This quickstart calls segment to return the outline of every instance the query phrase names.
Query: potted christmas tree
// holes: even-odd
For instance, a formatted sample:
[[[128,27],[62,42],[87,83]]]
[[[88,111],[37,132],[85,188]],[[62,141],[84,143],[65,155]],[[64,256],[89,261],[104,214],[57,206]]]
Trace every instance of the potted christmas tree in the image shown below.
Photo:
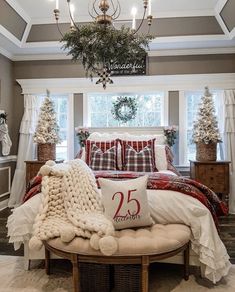
[[[216,161],[217,155],[217,143],[222,141],[219,132],[217,119],[215,115],[215,108],[213,99],[212,95],[209,91],[208,87],[205,87],[205,91],[204,96],[203,95],[200,103],[197,115],[197,121],[194,122],[193,129],[193,140],[196,144],[196,160],[201,161]]]
[[[59,135],[59,127],[56,120],[56,114],[54,109],[54,105],[49,95],[49,91],[47,91],[47,95],[40,109],[39,117],[38,122],[34,136],[34,141],[37,145],[38,161],[56,160],[56,144],[61,142]]]

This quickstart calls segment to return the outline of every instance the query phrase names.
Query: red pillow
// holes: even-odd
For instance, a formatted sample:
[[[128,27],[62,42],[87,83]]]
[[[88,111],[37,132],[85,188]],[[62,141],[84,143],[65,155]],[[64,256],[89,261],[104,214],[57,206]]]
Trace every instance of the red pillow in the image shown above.
[[[86,156],[86,162],[89,167],[91,164],[91,154],[92,146],[95,145],[103,152],[105,152],[111,148],[115,146],[117,151],[118,140],[102,141],[98,141],[86,140],[85,144]],[[117,164],[117,152],[116,155],[116,169],[118,169]]]
[[[119,140],[121,145],[122,166],[122,167],[124,171],[126,164],[126,151],[127,145],[131,146],[136,152],[140,152],[142,150],[147,146],[151,146],[150,147],[152,151],[152,156],[153,170],[156,171],[157,171],[157,169],[155,163],[155,142],[156,138],[146,141],[135,141]]]

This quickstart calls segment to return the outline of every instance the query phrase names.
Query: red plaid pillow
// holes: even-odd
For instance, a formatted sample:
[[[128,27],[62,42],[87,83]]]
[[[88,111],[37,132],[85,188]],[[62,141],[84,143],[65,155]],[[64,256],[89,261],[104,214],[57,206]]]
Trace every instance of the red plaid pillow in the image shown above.
[[[126,146],[125,161],[124,170],[128,171],[143,172],[153,172],[154,170],[153,162],[153,158],[151,146],[147,146],[142,149],[142,150],[138,152],[134,150],[131,146],[127,145]]]
[[[119,140],[121,144],[121,152],[123,169],[125,169],[126,161],[126,149],[127,145],[131,146],[135,151],[139,152],[145,148],[147,146],[149,146],[151,148],[152,158],[152,167],[153,171],[157,171],[157,169],[155,163],[155,142],[156,138],[146,141],[131,141]]]
[[[117,148],[118,140],[102,141],[98,141],[86,140],[85,144],[86,158],[86,162],[88,166],[90,166],[91,160],[91,154],[92,146],[95,145],[103,152],[105,152],[110,149],[110,148],[115,146],[117,151]],[[118,169],[117,166],[117,152],[116,154],[116,169]]]
[[[90,165],[91,169],[96,170],[116,170],[116,165],[117,157],[116,159],[117,153],[116,146],[111,147],[111,148],[104,152],[94,144],[93,144],[91,152],[91,160]]]

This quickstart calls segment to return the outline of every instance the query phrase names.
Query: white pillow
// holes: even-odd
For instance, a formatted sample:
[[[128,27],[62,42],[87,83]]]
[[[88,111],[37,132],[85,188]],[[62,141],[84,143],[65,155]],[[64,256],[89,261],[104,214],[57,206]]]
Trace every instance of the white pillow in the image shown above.
[[[102,197],[102,201],[104,206],[105,212],[106,217],[112,221],[115,229],[121,229],[134,227],[147,226],[153,224],[149,209],[146,189],[148,176],[143,176],[139,178],[123,181],[115,181],[107,179],[101,178],[98,179],[101,189]]]

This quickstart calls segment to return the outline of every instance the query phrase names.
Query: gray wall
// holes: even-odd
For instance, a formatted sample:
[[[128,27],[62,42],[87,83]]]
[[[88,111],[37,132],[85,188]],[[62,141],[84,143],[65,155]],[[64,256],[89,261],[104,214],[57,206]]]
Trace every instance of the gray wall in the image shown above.
[[[233,0],[228,0],[228,1],[223,8],[220,14],[224,21],[229,31],[233,31],[232,30],[235,26],[235,19],[234,15],[235,11],[235,1]]]
[[[17,152],[18,137],[19,121],[20,118],[19,115],[22,111],[22,104],[18,104],[17,96],[15,96],[14,87],[14,81],[13,62],[12,62],[4,56],[0,55],[0,79],[1,83],[0,104],[0,109],[4,110],[8,113],[7,122],[9,129],[9,134],[13,143],[10,154],[16,154]],[[0,150],[0,156],[2,156],[1,149]]]
[[[148,63],[148,75],[164,75],[187,74],[195,74],[218,73],[235,73],[235,54],[222,54],[218,55],[207,55],[183,56],[151,57]],[[75,63],[70,60],[52,60],[50,61],[22,61],[14,63],[14,67],[15,77],[20,79],[35,78],[74,78],[85,77],[83,68],[80,63]]]
[[[23,36],[27,23],[5,0],[0,0],[0,24],[4,27],[10,32],[18,39],[21,40]]]
[[[155,36],[161,37],[172,36],[200,35],[206,35],[223,34],[223,32],[215,17],[213,16],[199,16],[197,17],[183,17],[161,18],[153,19],[151,28],[150,33]],[[32,25],[30,32],[27,39],[27,42],[36,42],[57,41],[61,39],[61,36],[59,32],[56,23],[52,24],[36,24]],[[70,26],[70,24],[62,23],[58,25],[63,34],[66,32]],[[147,21],[145,21],[143,27],[140,29],[145,33],[148,29]],[[140,22],[140,20],[137,20],[137,27]],[[116,24],[122,26],[123,22]],[[125,22],[125,26],[127,25]]]
[[[168,119],[169,125],[174,125],[178,126],[179,124],[179,91],[170,91],[169,94],[169,109],[168,107],[169,113],[169,121]],[[173,147],[174,157],[174,164],[178,165],[179,163],[179,141],[178,136]]]
[[[84,125],[83,124],[83,94],[79,93],[75,93],[77,94],[74,94],[74,123],[75,127]],[[74,143],[74,154],[76,155],[80,149],[79,150],[78,140],[75,134]]]

